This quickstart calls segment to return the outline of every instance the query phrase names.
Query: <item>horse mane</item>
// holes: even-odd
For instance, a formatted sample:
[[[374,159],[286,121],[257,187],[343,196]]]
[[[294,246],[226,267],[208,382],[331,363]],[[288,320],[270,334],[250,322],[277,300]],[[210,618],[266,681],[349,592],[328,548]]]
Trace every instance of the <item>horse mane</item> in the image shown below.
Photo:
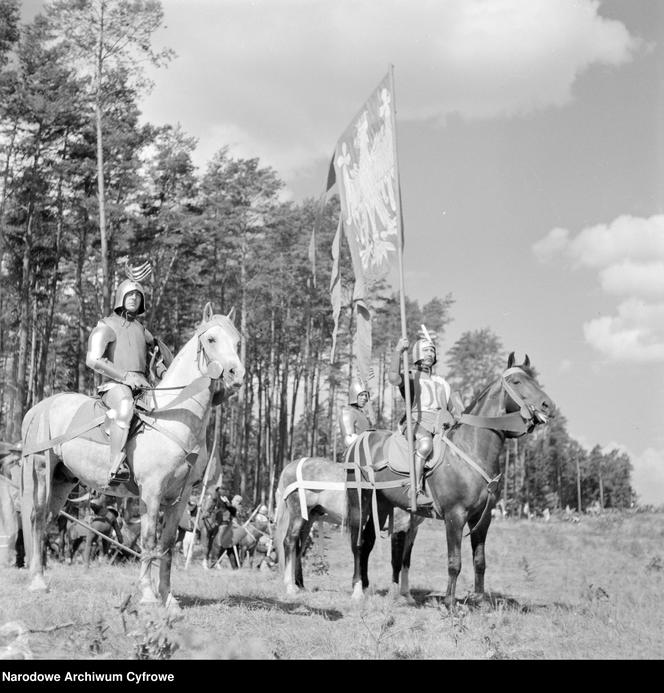
[[[494,379],[487,385],[484,388],[471,402],[464,410],[464,414],[470,413],[480,400],[483,399],[491,388],[501,376]],[[524,371],[527,376],[537,382],[535,371],[532,366],[523,364],[515,364],[515,367],[517,367]]]
[[[494,384],[497,380],[497,377],[484,387],[484,388],[471,402],[464,410],[463,413],[466,414],[471,413],[471,412],[479,401],[483,399]]]

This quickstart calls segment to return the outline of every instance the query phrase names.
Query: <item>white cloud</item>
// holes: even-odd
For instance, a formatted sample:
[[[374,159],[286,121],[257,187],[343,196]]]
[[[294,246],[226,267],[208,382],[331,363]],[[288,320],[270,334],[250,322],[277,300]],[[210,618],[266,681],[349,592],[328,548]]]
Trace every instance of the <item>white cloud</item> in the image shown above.
[[[648,448],[639,456],[630,456],[633,468],[632,477],[632,486],[638,495],[638,502],[643,505],[648,504],[659,506],[664,505],[664,451]]]
[[[533,251],[537,258],[542,262],[547,262],[551,260],[557,255],[565,251],[569,244],[569,231],[562,228],[554,228],[541,240],[533,244]]]
[[[643,363],[664,362],[664,303],[651,305],[637,299],[630,299],[618,305],[616,315],[591,320],[583,325],[583,330],[586,340],[591,346],[611,360]]]
[[[629,260],[604,268],[599,274],[600,283],[604,291],[609,294],[633,296],[638,296],[648,299],[655,299],[664,298],[664,261],[639,263]]]
[[[578,236],[569,242],[566,251],[576,264],[596,268],[608,267],[629,260],[636,262],[650,262],[656,259],[664,259],[664,215],[655,215],[647,219],[624,215],[607,225],[603,224],[584,229]]]
[[[620,22],[601,17],[597,0],[491,0],[336,0],[257,0],[163,0],[166,26],[154,43],[173,47],[179,56],[168,69],[154,73],[155,91],[145,102],[144,115],[152,122],[182,122],[184,129],[199,138],[200,155],[205,161],[224,143],[219,139],[225,130],[243,133],[237,145],[269,157],[281,173],[330,155],[334,143],[391,63],[395,65],[397,101],[400,119],[443,119],[452,112],[471,118],[523,115],[537,109],[562,106],[572,98],[572,86],[579,75],[593,65],[619,66],[629,61],[641,45]]]
[[[616,314],[588,320],[582,327],[587,344],[612,361],[645,363],[664,362],[664,215],[656,215],[646,219],[623,215],[609,223],[586,228],[573,238],[567,229],[554,228],[542,239],[533,245],[533,252],[540,261],[548,262],[561,255],[578,268],[589,268],[597,272],[600,286],[605,294],[623,299],[616,307]]]

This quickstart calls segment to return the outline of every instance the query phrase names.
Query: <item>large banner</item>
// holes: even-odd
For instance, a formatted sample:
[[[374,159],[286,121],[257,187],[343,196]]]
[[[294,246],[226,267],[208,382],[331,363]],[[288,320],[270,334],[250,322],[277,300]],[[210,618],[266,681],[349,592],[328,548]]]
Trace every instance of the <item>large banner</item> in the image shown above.
[[[344,228],[351,250],[356,281],[356,294],[358,287],[363,296],[366,283],[385,277],[397,261],[397,244],[399,236],[399,222],[397,214],[397,175],[393,98],[388,74],[372,94],[338,141],[335,152],[334,165],[340,198]]]
[[[337,182],[341,205],[341,223],[349,244],[355,278],[353,299],[356,319],[353,351],[357,359],[359,375],[366,383],[371,377],[371,315],[366,303],[367,286],[385,277],[398,266],[398,242],[402,242],[398,203],[398,181],[396,155],[394,99],[389,72],[338,140],[332,163],[334,178],[330,175],[327,179]],[[334,302],[340,300],[338,264],[339,245],[333,248],[334,263],[331,281],[331,295],[335,320],[333,347],[336,342],[337,319],[341,307]],[[335,244],[340,242],[341,234],[337,233]]]

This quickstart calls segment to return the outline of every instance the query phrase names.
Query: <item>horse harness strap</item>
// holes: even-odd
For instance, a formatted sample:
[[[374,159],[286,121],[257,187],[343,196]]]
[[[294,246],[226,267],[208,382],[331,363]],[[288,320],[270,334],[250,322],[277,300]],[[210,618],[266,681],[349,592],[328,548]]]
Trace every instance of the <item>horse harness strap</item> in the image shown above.
[[[473,528],[469,532],[470,535],[481,525],[491,504],[491,499],[495,496],[502,473],[500,473],[492,479],[485,472],[477,463],[453,443],[446,436],[442,436],[442,440],[459,456],[483,477],[487,483],[487,499],[480,518]]]
[[[375,491],[386,488],[394,488],[402,486],[406,483],[402,480],[376,481],[371,467],[365,467],[346,462],[343,467],[347,470],[359,471],[358,478],[354,481],[325,481],[307,480],[303,478],[302,468],[308,457],[303,457],[298,462],[296,469],[296,480],[286,487],[282,495],[283,502],[297,489],[300,503],[301,516],[305,521],[309,519],[307,508],[305,490],[320,491],[326,490],[341,491],[351,488],[357,488],[359,496],[362,489],[372,489],[375,503]],[[365,469],[369,470],[370,480],[366,481],[362,479],[362,473]],[[377,510],[374,520],[377,524]]]
[[[177,405],[190,398],[192,398],[197,394],[210,386],[211,382],[210,378],[206,376],[200,376],[191,383],[181,388],[163,388],[166,389],[182,389],[182,391],[169,403],[162,407],[150,410],[150,413],[159,413],[173,408]],[[155,390],[160,388],[151,388]]]
[[[499,474],[496,478],[492,480],[480,466],[469,456],[457,446],[445,435],[442,435],[442,441],[454,452],[460,457],[484,478],[487,483],[490,484],[494,481],[497,483],[501,475]]]
[[[469,414],[462,414],[458,422],[460,423],[478,427],[525,434],[528,430],[521,415],[516,412],[502,416],[488,417]]]
[[[195,448],[189,449],[173,434],[171,432],[156,424],[156,418],[144,412],[137,411],[137,415],[144,423],[174,442],[182,449],[187,457]],[[187,458],[187,462],[191,465],[191,464]]]
[[[45,451],[79,436],[86,432],[103,424],[106,418],[105,414],[90,421],[73,431],[62,434],[54,438],[43,441],[30,447],[26,450],[24,449],[21,454],[23,458],[35,453]]]

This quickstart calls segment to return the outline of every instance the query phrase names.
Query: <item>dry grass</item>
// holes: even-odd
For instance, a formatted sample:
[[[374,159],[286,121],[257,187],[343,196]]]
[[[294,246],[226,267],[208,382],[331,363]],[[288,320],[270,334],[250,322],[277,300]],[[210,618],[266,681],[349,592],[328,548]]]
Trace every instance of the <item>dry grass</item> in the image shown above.
[[[443,523],[428,521],[422,526],[415,546],[410,577],[416,605],[390,599],[389,539],[379,540],[369,567],[374,590],[360,605],[350,601],[352,567],[348,539],[337,528],[325,527],[324,538],[313,548],[304,570],[308,590],[296,599],[286,599],[278,573],[244,569],[234,572],[225,564],[221,570],[204,571],[197,559],[186,572],[181,564],[174,570],[173,585],[183,610],[179,619],[169,621],[161,610],[136,609],[134,592],[138,573],[137,565],[118,567],[98,564],[86,572],[82,566],[50,565],[50,593],[35,595],[26,592],[27,571],[1,569],[0,624],[21,624],[27,630],[20,636],[10,626],[0,630],[0,649],[15,644],[39,659],[450,659],[660,659],[664,653],[664,611],[660,597],[664,581],[664,514],[609,515],[573,523],[558,521],[495,521],[488,534],[486,582],[491,601],[475,607],[463,602],[473,584],[469,539],[463,539],[463,570],[458,583],[459,610],[450,615],[434,595],[444,591],[447,579]]]

